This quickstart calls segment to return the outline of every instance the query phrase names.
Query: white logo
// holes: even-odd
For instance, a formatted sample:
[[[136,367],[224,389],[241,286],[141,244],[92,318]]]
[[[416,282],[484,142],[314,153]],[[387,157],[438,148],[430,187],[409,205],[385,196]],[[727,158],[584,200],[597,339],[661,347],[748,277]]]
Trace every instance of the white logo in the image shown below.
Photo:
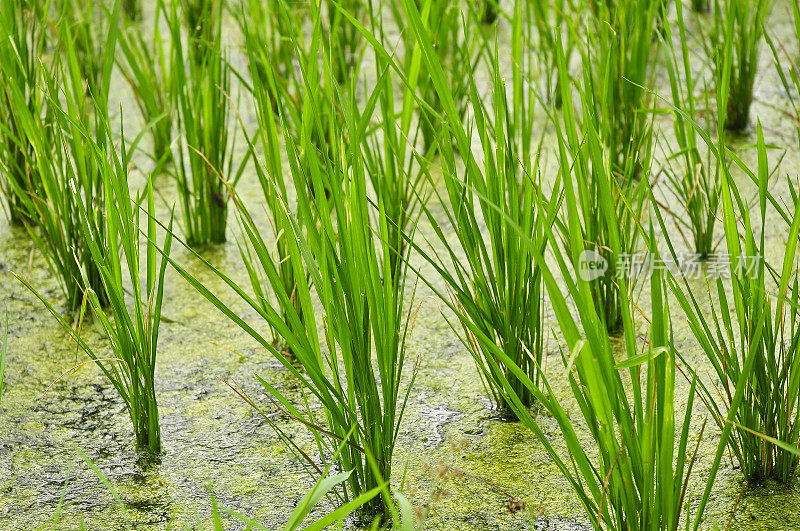
[[[580,254],[578,262],[578,273],[581,279],[585,281],[591,281],[601,277],[604,275],[608,268],[608,262],[601,254],[593,250],[586,249]]]

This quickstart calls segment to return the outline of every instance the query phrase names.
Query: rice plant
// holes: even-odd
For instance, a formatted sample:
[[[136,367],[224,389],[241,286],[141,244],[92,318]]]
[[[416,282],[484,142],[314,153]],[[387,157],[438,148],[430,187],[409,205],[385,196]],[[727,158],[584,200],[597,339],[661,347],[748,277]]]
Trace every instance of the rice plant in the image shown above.
[[[279,123],[281,114],[277,110],[276,103],[279,99],[276,73],[270,59],[270,43],[260,38],[258,29],[250,26],[250,21],[243,16],[239,19],[245,33],[245,45],[252,82],[252,95],[259,127],[254,140],[245,132],[256,175],[261,186],[265,204],[273,220],[280,220],[287,207],[287,180],[290,185],[292,179],[287,179],[282,165],[280,148],[282,136]],[[298,317],[297,326],[304,327],[304,317],[295,277],[296,270],[291,261],[289,242],[292,234],[273,224],[275,256],[283,292],[290,294],[289,300],[277,299],[283,322],[292,326],[291,314]],[[248,268],[254,293],[265,311],[271,305],[269,294],[262,288],[269,285],[254,269]],[[284,343],[278,330],[273,327],[273,343],[280,351],[291,352],[290,347]],[[253,259],[248,246],[239,247],[245,254],[244,265],[249,265]],[[259,156],[258,149],[264,156]]]
[[[618,172],[619,153],[612,144],[603,143],[604,133],[608,133],[608,116],[597,113],[598,104],[590,76],[593,65],[584,65],[584,86],[571,84],[567,74],[566,57],[562,50],[558,55],[558,68],[562,93],[562,110],[558,149],[562,160],[568,157],[574,161],[572,172],[576,185],[571,192],[565,189],[567,194],[575,193],[583,236],[581,247],[587,252],[579,257],[572,252],[573,241],[569,237],[568,227],[577,220],[560,220],[557,225],[563,234],[565,246],[571,250],[568,256],[580,260],[574,264],[586,275],[597,312],[609,331],[617,331],[623,324],[624,310],[619,290],[619,277],[626,274],[631,282],[635,280],[640,263],[640,227],[648,198],[647,190],[649,170],[652,159],[652,147],[648,141],[647,151],[635,154],[625,163],[627,167],[621,177]],[[650,137],[650,123],[639,126],[644,137]],[[635,164],[642,179],[631,178],[631,164]],[[576,113],[572,91],[577,91],[580,105]],[[599,268],[596,272],[586,269],[595,265]]]
[[[69,311],[74,312],[80,307],[86,291],[91,288],[102,306],[107,302],[104,285],[85,238],[88,233],[97,238],[103,235],[105,221],[99,214],[103,206],[102,181],[99,168],[93,153],[92,142],[103,145],[109,138],[98,128],[100,116],[86,95],[86,86],[70,25],[60,27],[59,42],[66,54],[52,71],[43,71],[43,97],[46,103],[44,116],[36,115],[28,108],[22,87],[13,87],[11,93],[15,118],[33,151],[32,164],[41,184],[35,194],[15,188],[16,195],[23,199],[26,211],[33,220],[29,227],[29,233],[59,282]],[[102,80],[98,88],[90,83],[90,93],[101,109],[107,105],[116,38],[116,23],[111,23],[106,41]],[[90,143],[83,131],[94,131],[95,138]],[[87,223],[93,225],[90,231],[84,230]],[[118,14],[118,2],[113,13]],[[81,216],[84,209],[89,216]]]
[[[177,184],[182,224],[187,243],[191,246],[225,242],[229,196],[225,182],[229,180],[235,184],[236,178],[233,174],[232,151],[235,135],[230,136],[228,129],[231,115],[230,86],[231,69],[221,47],[221,21],[220,4],[210,11],[203,11],[205,18],[198,22],[203,28],[214,27],[213,33],[205,33],[202,41],[189,41],[190,51],[185,51],[180,32],[180,22],[173,2],[169,19],[172,38],[171,70],[178,129],[182,132],[174,152],[174,174]]]
[[[793,52],[787,49],[784,43],[778,42],[777,46],[771,37],[765,32],[764,37],[771,51],[775,68],[784,90],[789,97],[787,99],[793,113],[792,119],[794,120],[796,132],[798,132],[798,140],[800,140],[800,106],[792,94],[797,92],[800,88],[800,76],[796,62],[792,60]],[[796,2],[791,2],[792,16],[794,24],[794,35],[800,35],[800,5]]]
[[[693,124],[701,118],[695,103],[695,80],[692,71],[682,5],[677,1],[676,6],[678,34],[681,49],[675,50],[671,26],[665,25],[665,41],[669,53],[666,65],[669,77],[672,106],[681,112],[674,112],[673,127],[678,150],[671,156],[671,164],[667,169],[667,175],[674,191],[685,212],[686,219],[679,214],[675,216],[679,224],[691,231],[693,252],[701,259],[707,259],[715,247],[714,232],[719,204],[720,182],[719,160],[707,149],[704,156],[699,149],[704,146]],[[708,133],[716,126],[711,123],[710,113],[706,113],[704,127]],[[709,107],[708,91],[705,91],[705,105]]]
[[[691,4],[692,6],[692,10],[697,13],[705,14],[710,12],[710,0],[692,0]]]
[[[88,343],[72,326],[71,321],[62,316],[53,305],[28,282],[19,278],[41,301],[86,354],[97,364],[122,398],[132,422],[138,449],[157,454],[161,452],[161,436],[155,388],[155,373],[165,274],[171,245],[172,224],[171,219],[162,246],[158,248],[152,182],[148,181],[146,196],[131,197],[129,189],[128,174],[131,163],[124,139],[117,152],[105,116],[101,120],[105,126],[101,134],[107,135],[105,143],[92,143],[93,132],[85,129],[76,132],[91,144],[87,147],[98,166],[103,187],[97,191],[104,195],[101,215],[105,223],[102,231],[96,230],[94,205],[78,204],[83,239],[104,288],[103,301],[86,280],[88,305],[108,341],[112,352],[111,357]],[[140,279],[140,260],[145,259],[144,287]],[[146,197],[147,211],[142,214],[139,205]],[[95,111],[102,116],[106,111],[98,106]],[[140,233],[145,233],[147,242],[140,242]],[[163,256],[159,264],[157,259],[159,249]],[[103,312],[106,305],[110,315]]]
[[[748,126],[755,79],[758,67],[759,48],[764,29],[764,24],[770,9],[770,0],[732,0],[722,3],[716,2],[714,12],[714,30],[710,34],[710,52],[715,66],[717,83],[727,91],[727,105],[724,122],[726,128],[732,131],[742,131]]]
[[[422,190],[426,174],[426,164],[421,160],[414,148],[420,136],[422,127],[414,118],[414,111],[418,104],[417,90],[420,80],[421,48],[415,47],[403,57],[402,70],[411,74],[404,79],[401,94],[397,95],[391,70],[397,65],[386,56],[373,49],[378,99],[377,104],[380,115],[380,123],[374,134],[365,136],[362,148],[372,186],[384,200],[388,222],[386,227],[390,248],[396,251],[390,255],[390,265],[394,273],[393,278],[399,280],[410,249],[405,234],[412,232],[422,207],[430,195]],[[381,38],[381,42],[390,42],[385,30],[383,17],[372,15],[370,31]]]
[[[266,2],[259,0],[249,0],[234,12],[245,40],[245,46],[254,90],[264,91],[269,97],[270,106],[274,113],[278,111],[279,104],[288,105],[293,102],[289,90],[295,87],[295,57],[298,27],[296,22],[302,19],[300,8],[294,4],[287,3],[283,0],[273,0]]]
[[[379,188],[374,204],[368,199],[365,162],[361,149],[345,149],[344,141],[331,145],[334,155],[331,159],[313,146],[310,134],[304,133],[299,144],[284,126],[284,140],[288,151],[291,176],[296,190],[311,188],[311,194],[298,194],[296,210],[285,207],[272,213],[277,233],[285,232],[290,265],[295,269],[293,292],[288,291],[271,250],[273,237],[263,235],[239,200],[234,201],[248,253],[242,253],[250,273],[266,280],[274,298],[280,301],[280,312],[262,301],[258,292],[253,296],[218,269],[211,269],[281,337],[291,350],[297,367],[257,331],[257,325],[246,321],[181,266],[173,262],[177,271],[229,318],[261,344],[298,380],[306,400],[298,406],[266,380],[259,379],[278,406],[312,429],[319,454],[307,463],[311,473],[322,473],[317,461],[336,462],[339,470],[350,472],[346,482],[335,494],[345,504],[391,479],[391,459],[410,383],[404,376],[405,338],[410,321],[405,315],[405,267],[400,280],[394,280],[390,257],[394,252],[387,238],[387,209]],[[342,110],[343,120],[332,123],[334,138],[347,139],[350,146],[360,146],[378,97],[370,95],[366,109],[356,108],[354,82],[345,87],[327,86],[308,93],[312,109],[317,98],[336,97],[330,104]],[[364,513],[383,513],[386,501],[382,496],[366,504]],[[335,83],[329,56],[322,55],[327,83]],[[313,292],[318,295],[323,331],[314,318]],[[312,399],[321,403],[323,413],[316,413],[308,401]],[[319,41],[323,30],[315,24],[312,40]],[[331,457],[342,442],[346,444],[336,459]],[[302,322],[293,301],[296,297],[302,310]]]
[[[572,0],[559,0],[548,2],[527,2],[515,9],[515,17],[524,17],[536,29],[535,36],[527,46],[534,48],[544,70],[545,87],[543,92],[553,103],[558,108],[561,104],[561,92],[557,70],[557,55],[561,48],[569,61],[575,46],[580,31],[574,27],[574,15],[577,9]],[[557,37],[561,38],[561,46],[557,44]]]
[[[161,16],[166,10],[163,0],[158,0],[155,9],[155,17],[150,38],[146,39],[141,29],[136,25],[130,26],[120,34],[119,44],[123,60],[118,59],[117,63],[131,87],[138,107],[152,135],[153,143],[152,157],[158,168],[170,162],[172,155],[171,145],[173,120],[172,113],[172,79],[169,49],[165,49],[159,26]]]
[[[219,38],[223,3],[222,0],[171,0],[172,7],[176,9],[176,2],[180,5],[183,17],[188,33],[187,59],[200,63],[204,61],[207,48],[213,47]]]
[[[649,116],[648,87],[652,86],[654,43],[656,35],[656,18],[660,12],[660,3],[649,0],[622,0],[616,3],[596,2],[591,25],[586,37],[586,46],[580,49],[583,67],[584,94],[591,99],[592,111],[601,127],[601,139],[609,149],[611,168],[621,181],[625,181],[647,177],[644,169],[652,142]]]
[[[560,171],[563,180],[567,219],[565,227],[569,241],[566,251],[560,251],[556,234],[547,224],[545,228],[558,268],[566,280],[567,294],[562,292],[536,241],[521,227],[516,231],[539,267],[568,350],[563,359],[572,390],[594,444],[590,449],[581,444],[574,427],[574,420],[568,416],[543,375],[539,386],[476,324],[469,329],[493,354],[485,358],[487,363],[496,367],[505,397],[523,424],[533,431],[579,498],[595,529],[678,529],[694,457],[688,445],[695,389],[693,382],[683,423],[676,423],[673,393],[675,377],[675,352],[671,345],[671,330],[663,280],[658,269],[650,278],[652,311],[649,336],[642,347],[638,345],[633,303],[629,297],[627,277],[618,278],[621,315],[626,358],[618,364],[607,331],[607,322],[597,310],[593,288],[576,266],[584,250],[585,235],[578,189],[584,185],[579,179],[580,160],[575,161],[568,141],[575,122],[568,99],[564,100],[566,134],[558,134]],[[549,437],[503,375],[507,372],[518,378],[558,423],[568,448],[570,459],[565,461],[552,445]],[[609,220],[609,229],[614,240],[619,240],[619,227],[624,224],[613,207],[601,211]],[[423,35],[418,10],[407,0],[405,4],[417,38]],[[587,132],[587,150],[598,151],[599,133]],[[612,180],[607,178],[598,192],[607,197],[611,192]],[[452,132],[462,144],[467,142],[466,131],[456,129]],[[646,241],[651,252],[655,253],[652,227]],[[451,98],[445,97],[450,114],[456,113]],[[465,313],[455,302],[450,307],[458,316]],[[579,316],[572,315],[568,301],[571,297]],[[434,58],[428,64],[434,71],[439,68]],[[633,400],[626,390],[633,386]],[[447,95],[446,86],[442,83],[442,94]],[[426,61],[434,56],[425,52]],[[474,163],[468,159],[465,164],[469,167]],[[560,130],[560,120],[554,124]]]
[[[39,178],[35,170],[33,146],[29,143],[14,111],[14,106],[23,102],[31,116],[38,117],[42,114],[43,99],[36,87],[42,78],[40,57],[45,46],[47,7],[30,6],[21,0],[13,0],[0,4],[0,74],[0,119],[5,124],[0,142],[0,165],[2,172],[0,187],[6,197],[9,219],[19,225],[34,223],[33,219],[26,210],[24,195],[35,193],[40,189]],[[12,92],[18,89],[23,99],[15,101]]]
[[[556,200],[550,200],[541,187],[538,150],[534,152],[533,114],[536,96],[525,82],[528,72],[524,67],[520,41],[523,37],[521,19],[516,19],[514,29],[512,99],[507,96],[507,88],[499,68],[499,50],[495,48],[492,64],[493,106],[488,109],[481,100],[475,85],[471,84],[472,112],[483,155],[482,172],[477,164],[468,164],[463,172],[459,170],[450,138],[455,135],[448,130],[439,143],[447,199],[439,198],[445,209],[447,225],[452,226],[459,243],[455,245],[445,233],[429,209],[425,212],[444,250],[441,257],[423,254],[437,269],[450,293],[461,323],[460,338],[474,359],[486,388],[502,415],[513,418],[516,414],[506,399],[504,382],[511,386],[524,405],[532,405],[533,397],[519,378],[494,362],[494,349],[498,347],[534,382],[538,382],[543,358],[544,310],[541,270],[534,263],[528,238],[539,253],[544,252],[546,243],[545,227],[553,223],[558,211],[558,188],[552,192]],[[442,85],[445,98],[452,101],[452,93]],[[464,126],[465,139],[470,126]],[[480,330],[480,334],[472,333],[473,328]]]
[[[732,430],[729,447],[747,480],[756,482],[766,478],[772,478],[785,483],[791,480],[798,462],[796,447],[800,438],[799,408],[800,402],[800,312],[800,287],[797,274],[797,248],[800,229],[800,203],[796,189],[792,188],[793,206],[786,209],[768,193],[769,170],[766,144],[759,122],[757,132],[758,169],[754,172],[734,156],[735,163],[758,184],[756,220],[751,219],[750,206],[740,192],[723,162],[721,198],[722,202],[722,219],[727,247],[727,281],[720,275],[713,283],[718,302],[713,305],[710,319],[688,288],[682,291],[677,282],[673,282],[673,290],[687,317],[689,324],[721,383],[720,398],[708,391],[706,401],[720,426]],[[772,206],[787,225],[787,241],[781,264],[770,265],[765,259],[765,239],[768,205]],[[739,406],[732,391],[741,387],[744,398]],[[712,148],[720,158],[728,156],[724,151]]]

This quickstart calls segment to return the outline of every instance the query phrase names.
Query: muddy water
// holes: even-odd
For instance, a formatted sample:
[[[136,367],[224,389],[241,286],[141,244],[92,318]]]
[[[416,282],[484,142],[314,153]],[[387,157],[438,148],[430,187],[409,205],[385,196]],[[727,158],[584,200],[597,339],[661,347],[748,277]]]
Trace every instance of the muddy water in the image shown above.
[[[24,232],[0,222],[0,295],[9,316],[9,351],[5,392],[0,410],[0,486],[12,483],[0,496],[0,529],[26,529],[40,526],[71,529],[83,524],[90,529],[184,529],[209,518],[212,493],[222,505],[255,518],[271,529],[278,528],[311,483],[301,464],[265,421],[231,391],[223,381],[239,383],[270,415],[271,422],[310,449],[308,431],[282,416],[263,395],[253,374],[257,373],[290,396],[299,399],[299,391],[287,371],[226,320],[171,271],[167,289],[157,374],[164,454],[157,460],[136,454],[129,420],[122,402],[94,365],[88,364],[57,378],[86,359],[37,301],[8,271],[24,275],[57,305],[62,303],[56,282]],[[421,307],[410,335],[407,374],[418,364],[419,372],[399,434],[395,458],[396,484],[426,516],[426,527],[433,529],[585,529],[587,524],[580,504],[539,443],[525,428],[496,417],[467,352],[457,341],[429,291],[420,286],[415,303]],[[733,528],[800,529],[800,490],[770,485],[744,488],[740,475],[726,457],[706,514],[708,527],[724,526],[731,518]],[[762,118],[769,141],[789,149],[778,174],[796,174],[800,164],[793,126],[782,112],[788,100],[771,66],[771,59],[764,49],[753,114]],[[586,445],[591,441],[561,376],[558,341],[548,341],[547,372]],[[253,322],[260,322],[185,250],[177,249],[174,257]],[[247,282],[234,241],[204,252],[207,259],[240,282]],[[709,420],[690,490],[698,496],[711,463],[719,433]],[[681,316],[673,309],[676,343],[691,364],[707,375],[704,358]],[[769,30],[794,50],[787,1],[775,4]],[[779,222],[768,223],[768,259],[779,260],[786,231]],[[80,457],[82,450],[114,484],[123,502],[122,508]],[[260,190],[253,174],[247,173],[238,191],[251,206],[259,207]],[[557,424],[543,412],[538,418],[551,443],[566,456]],[[733,141],[743,158],[752,161],[753,131]],[[160,175],[157,182],[164,197],[161,216],[175,197],[169,177]],[[142,124],[134,108],[125,108],[126,130]],[[117,78],[115,94],[130,107],[130,90]],[[253,127],[254,119],[245,99],[240,107],[245,127]],[[89,324],[84,328],[92,344],[104,346],[102,338]],[[697,407],[692,441],[696,441],[705,410]],[[684,404],[689,385],[679,379],[675,396]],[[141,156],[135,184],[140,183],[150,163]],[[506,505],[511,500],[523,501],[526,510],[513,513]],[[703,280],[691,283],[701,301],[706,288]],[[671,129],[667,120],[660,123],[668,143]],[[737,176],[742,189],[753,191],[745,177]],[[423,275],[434,278],[431,268],[419,263]],[[702,19],[692,22],[694,28],[709,26]],[[399,479],[404,468],[407,472],[404,484]],[[231,44],[238,40],[231,26]],[[640,294],[645,308],[648,292]]]

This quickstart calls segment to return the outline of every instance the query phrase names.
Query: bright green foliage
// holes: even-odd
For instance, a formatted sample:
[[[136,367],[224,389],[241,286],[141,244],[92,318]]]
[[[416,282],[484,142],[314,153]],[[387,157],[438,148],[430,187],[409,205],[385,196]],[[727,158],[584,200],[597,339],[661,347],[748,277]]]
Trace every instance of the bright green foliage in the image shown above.
[[[98,169],[102,185],[100,192],[104,197],[100,214],[105,222],[103,230],[98,230],[95,224],[95,206],[78,203],[83,240],[104,290],[103,301],[91,287],[85,293],[95,318],[109,342],[113,356],[107,357],[86,342],[64,317],[31,285],[23,280],[26,286],[33,291],[91,359],[95,361],[123,399],[133,424],[137,448],[158,454],[161,449],[159,418],[155,390],[155,365],[167,259],[158,264],[158,248],[152,183],[147,184],[147,212],[143,213],[139,206],[144,197],[132,198],[129,191],[128,176],[131,161],[124,140],[118,151],[114,146],[104,109],[98,106],[95,110],[101,118],[102,132],[107,141],[100,143],[93,142],[90,131],[78,127],[75,132],[85,139],[87,149]],[[171,244],[171,221],[160,253],[168,257]],[[140,279],[141,258],[145,260],[144,287]],[[146,231],[146,242],[140,242],[140,232]],[[103,312],[107,305],[110,316]]]
[[[624,310],[619,288],[619,277],[628,277],[628,282],[634,282],[639,272],[637,268],[643,249],[639,248],[641,220],[647,201],[647,181],[652,155],[651,150],[634,156],[642,174],[642,179],[621,178],[615,170],[615,152],[612,146],[603,142],[603,133],[607,132],[608,116],[597,114],[597,95],[592,92],[592,82],[588,71],[592,67],[584,66],[584,86],[571,85],[567,73],[566,57],[560,52],[558,65],[563,102],[561,119],[563,126],[558,129],[558,142],[559,158],[563,168],[571,167],[571,173],[576,185],[567,194],[575,194],[579,220],[567,220],[559,223],[566,245],[570,249],[569,258],[574,259],[576,268],[580,268],[597,255],[605,261],[606,270],[596,278],[588,278],[594,306],[609,331],[616,331],[623,323]],[[572,250],[574,243],[568,236],[570,225],[578,221],[582,228],[582,247],[595,254],[575,254]],[[573,91],[578,93],[580,106],[577,113],[573,103]]]
[[[715,282],[717,301],[713,306],[710,319],[688,289],[681,291],[677,283],[673,281],[673,290],[687,316],[692,330],[722,383],[723,397],[719,404],[714,391],[707,391],[707,401],[721,426],[727,418],[733,429],[728,445],[748,480],[772,478],[785,482],[790,481],[798,462],[797,451],[790,448],[798,443],[800,392],[800,291],[797,274],[797,249],[800,230],[800,203],[796,190],[792,189],[793,208],[785,209],[767,190],[769,175],[767,150],[759,122],[758,131],[758,168],[756,174],[734,156],[735,163],[758,184],[758,208],[755,221],[751,219],[750,207],[740,193],[727,168],[722,171],[722,219],[727,247],[728,281],[719,276]],[[769,202],[787,225],[787,241],[781,264],[771,265],[765,262],[765,226]],[[734,391],[742,387],[742,403],[737,408]],[[718,156],[724,159],[725,153],[713,148]]]
[[[325,0],[328,17],[328,37],[333,74],[339,83],[345,83],[350,76],[357,72],[357,67],[360,61],[360,52],[362,41],[362,36],[358,28],[349,21],[343,12],[347,12],[349,16],[359,20],[363,18],[363,13],[367,8],[364,0]]]
[[[163,0],[158,0],[150,39],[146,40],[142,30],[138,25],[132,25],[120,34],[119,44],[122,57],[117,60],[123,74],[131,86],[139,109],[152,134],[153,142],[152,158],[159,167],[169,162],[172,157],[172,140],[173,118],[172,114],[173,104],[172,98],[173,92],[169,48],[165,49],[159,26],[161,16],[165,11]]]
[[[679,227],[686,227],[691,233],[694,252],[702,259],[708,258],[714,249],[714,230],[718,215],[720,184],[719,162],[709,149],[702,155],[700,148],[703,144],[698,141],[698,135],[693,124],[700,116],[695,103],[695,77],[692,71],[682,5],[677,1],[676,6],[680,46],[679,50],[675,49],[671,27],[665,26],[665,41],[668,51],[666,64],[672,97],[671,102],[675,109],[673,125],[677,148],[667,169],[667,175],[672,188],[685,211],[685,219],[681,212],[676,217]],[[704,127],[710,133],[713,128],[710,116],[707,112]],[[709,98],[706,90],[705,104],[709,107]]]
[[[533,144],[533,125],[536,96],[526,79],[532,71],[523,51],[525,18],[515,17],[511,62],[514,67],[510,100],[505,81],[501,76],[499,48],[492,57],[493,107],[488,109],[481,100],[474,82],[470,87],[474,125],[455,124],[451,130],[446,129],[439,146],[447,199],[439,198],[445,209],[448,225],[452,227],[458,240],[458,246],[442,230],[430,210],[424,210],[444,249],[442,258],[422,253],[437,268],[458,311],[462,331],[459,335],[475,361],[488,392],[503,414],[513,417],[515,413],[505,397],[504,382],[508,382],[524,405],[531,405],[533,397],[521,380],[496,361],[494,350],[499,347],[532,381],[538,382],[542,358],[544,333],[541,271],[534,263],[530,239],[537,252],[543,253],[546,243],[546,227],[554,222],[559,204],[557,200],[550,202],[541,187],[538,151]],[[483,167],[469,163],[462,171],[456,159],[451,139],[458,132],[466,139],[474,126],[482,147]],[[455,101],[452,92],[447,85],[439,85],[444,100]],[[515,15],[522,14],[523,4],[517,1]],[[472,333],[473,328],[480,329],[480,334]]]
[[[247,252],[242,253],[251,277],[264,278],[279,304],[280,312],[264,302],[267,297],[256,289],[255,298],[220,271],[213,271],[279,335],[295,357],[293,364],[256,330],[256,324],[248,323],[178,264],[174,267],[204,296],[276,357],[298,381],[307,401],[300,407],[265,380],[260,380],[275,401],[313,430],[320,458],[326,465],[344,440],[345,444],[335,460],[339,469],[351,473],[336,494],[345,503],[373,490],[391,477],[391,459],[410,383],[404,381],[405,337],[410,318],[405,316],[405,267],[400,272],[401,278],[395,280],[388,237],[387,198],[379,187],[374,200],[369,200],[365,160],[361,149],[349,149],[345,146],[361,146],[378,98],[372,92],[363,111],[355,106],[355,82],[343,88],[335,84],[328,55],[323,55],[326,84],[319,86],[307,81],[306,105],[315,109],[320,99],[334,98],[326,104],[341,110],[343,120],[329,124],[340,143],[331,144],[332,158],[315,149],[307,129],[301,129],[300,142],[283,126],[293,184],[297,190],[309,189],[311,193],[297,195],[296,212],[285,206],[272,212],[276,232],[291,235],[285,240],[289,263],[294,269],[295,285],[290,293],[279,270],[281,266],[272,253],[273,235],[264,237],[242,203],[235,202]],[[365,513],[383,512],[385,498],[372,499],[364,508]],[[324,328],[315,320],[302,317],[315,314],[312,293],[317,295],[321,308],[317,310]],[[321,43],[322,27],[315,22],[312,43]],[[316,413],[309,403],[312,399],[321,403],[324,414]],[[312,114],[313,126],[320,127],[318,117]],[[318,467],[313,460],[307,467]]]
[[[105,56],[107,51],[104,46],[106,42],[104,29],[111,25],[106,23],[113,13],[107,11],[103,3],[96,0],[60,0],[60,5],[56,3],[60,12],[59,25],[62,36],[66,25],[70,32],[71,44],[74,48],[77,66],[85,80],[87,94],[99,94],[103,81]],[[63,51],[64,42],[62,37],[59,48]]]
[[[425,39],[432,44],[431,51],[438,56],[458,110],[459,124],[463,122],[469,96],[469,84],[480,58],[477,35],[469,31],[467,15],[460,9],[457,3],[428,0],[418,0],[419,7],[426,33]],[[446,136],[442,121],[445,114],[445,110],[431,72],[428,71],[427,63],[423,62],[419,66],[421,70],[416,81],[421,101],[418,108],[419,126],[421,130],[423,143],[422,150],[427,153],[439,144],[439,137]],[[394,17],[405,40],[406,57],[410,56],[418,45],[411,35],[405,15],[398,4],[392,3]],[[411,79],[418,74],[413,71],[408,73]]]
[[[617,2],[595,2],[595,11],[583,46],[578,48],[581,54],[583,69],[583,90],[592,114],[600,129],[601,141],[608,147],[611,169],[621,182],[648,178],[648,159],[652,141],[650,126],[650,111],[648,107],[648,87],[652,86],[653,61],[655,57],[656,18],[660,11],[660,2],[649,0],[621,0]]]
[[[177,111],[177,125],[182,134],[174,153],[174,172],[177,185],[182,223],[187,243],[191,246],[225,242],[226,238],[228,203],[228,181],[235,183],[235,178],[231,175],[234,137],[229,137],[230,114],[230,67],[221,49],[221,5],[201,11],[202,17],[196,24],[204,29],[203,34],[190,42],[190,48],[185,51],[180,36],[180,22],[173,2],[169,22],[172,34],[172,52],[170,72],[173,77],[174,99]],[[194,20],[187,14],[195,11],[186,11],[187,19]]]
[[[86,233],[98,237],[103,236],[105,219],[100,215],[104,200],[100,171],[93,150],[93,144],[104,145],[109,139],[102,129],[101,117],[86,96],[87,84],[80,67],[78,52],[73,45],[75,41],[69,25],[61,25],[59,43],[66,53],[51,71],[44,71],[42,83],[46,105],[44,116],[34,114],[26,104],[23,87],[13,87],[11,94],[16,121],[32,149],[32,172],[38,175],[40,186],[34,195],[15,187],[15,194],[23,200],[25,210],[32,221],[29,227],[30,234],[60,282],[70,312],[78,309],[88,288],[94,291],[101,305],[107,302],[104,286],[85,240]],[[97,87],[89,82],[88,89],[96,99],[100,108],[105,109],[116,40],[116,24],[111,24],[106,42],[101,84]],[[88,216],[80,215],[86,209]]]
[[[15,105],[24,104],[28,114],[34,117],[40,116],[44,105],[42,94],[36,87],[42,78],[41,71],[43,67],[40,61],[46,38],[45,23],[46,9],[33,10],[24,0],[12,0],[0,4],[0,120],[3,124],[0,139],[0,186],[7,199],[9,219],[15,224],[34,223],[34,219],[27,213],[25,196],[40,190],[39,177],[35,168],[35,151],[26,136],[18,114],[14,112]]]

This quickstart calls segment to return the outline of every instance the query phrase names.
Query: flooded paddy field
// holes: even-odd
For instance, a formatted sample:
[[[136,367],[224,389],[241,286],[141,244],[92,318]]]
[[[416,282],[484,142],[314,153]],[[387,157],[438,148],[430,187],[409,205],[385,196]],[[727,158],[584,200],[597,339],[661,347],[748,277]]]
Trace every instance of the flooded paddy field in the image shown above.
[[[317,479],[287,440],[320,462],[313,432],[270,395],[256,375],[278,390],[294,407],[311,409],[322,420],[323,408],[272,353],[210,303],[172,267],[166,268],[155,383],[162,447],[157,456],[137,449],[131,419],[117,390],[29,289],[10,272],[25,279],[59,312],[69,317],[101,358],[116,356],[96,318],[80,321],[70,312],[55,275],[24,227],[0,221],[0,296],[7,314],[7,351],[0,417],[0,529],[198,529],[213,526],[215,504],[256,521],[266,529],[280,529]],[[427,530],[580,530],[593,528],[593,519],[543,443],[523,422],[508,419],[488,393],[471,353],[461,340],[459,316],[438,297],[452,292],[432,263],[411,248],[403,315],[409,321],[400,396],[409,395],[396,434],[390,487],[409,501],[415,524]],[[793,104],[799,95],[785,89],[774,66],[772,51],[761,43],[749,127],[726,138],[731,151],[754,170],[759,162],[757,124],[760,120],[771,165],[770,190],[777,203],[794,204],[785,176],[796,182],[800,161]],[[746,481],[736,458],[725,450],[699,528],[800,529],[800,491],[796,481]],[[571,387],[564,364],[571,354],[548,294],[543,295],[542,371],[574,428],[575,439],[593,457],[596,444]],[[683,519],[697,510],[722,434],[706,404],[696,396],[687,448],[696,452],[686,490]],[[228,125],[231,132],[243,128],[252,135],[260,126],[246,84],[252,83],[242,32],[230,11],[225,9],[220,31],[229,63],[242,77],[232,76],[230,94],[237,107]],[[426,254],[448,256],[436,230],[455,241],[440,158],[432,157],[425,186],[440,191],[429,198],[426,212],[437,226],[421,215],[414,230],[417,244]],[[266,321],[188,248],[174,242],[171,258],[263,336],[272,337]],[[675,149],[672,116],[663,100],[650,101],[662,110],[652,120],[654,141],[651,177],[656,202],[680,215],[683,208],[662,171]],[[676,365],[693,369],[716,397],[724,392],[681,307],[670,298],[671,344],[681,356]],[[198,254],[237,284],[247,286],[251,278],[239,251],[248,240],[230,206],[226,242],[196,247]],[[546,113],[557,112],[544,96],[532,119],[540,144],[542,188],[553,190],[559,174],[558,133]],[[146,127],[124,75],[115,67],[110,79],[109,120],[118,125],[122,115],[126,137]],[[264,234],[275,233],[258,175],[251,164],[244,167],[235,192]],[[770,39],[786,48],[797,65],[797,41],[790,3],[774,0],[764,28]],[[764,260],[779,265],[786,254],[789,229],[773,210],[763,222],[753,213],[754,230],[764,234]],[[570,451],[556,417],[535,401],[528,409],[553,450],[569,464]],[[711,257],[687,283],[700,305],[720,304],[713,271],[728,266]],[[714,30],[712,15],[691,13],[687,4],[684,15],[698,71],[708,68],[698,43]],[[501,16],[489,30],[498,43],[497,68],[512,78],[513,22]],[[166,223],[178,198],[173,178],[165,172],[153,175],[155,216]],[[146,135],[131,161],[130,188],[142,189],[155,164],[147,155],[151,140]],[[361,59],[355,99],[362,105],[377,81],[373,56],[367,52]],[[670,238],[679,256],[694,252],[688,237],[668,215],[666,236],[657,225],[652,233]],[[683,371],[677,373],[674,386],[675,419],[683,420],[691,386]],[[473,75],[476,90],[488,101],[494,87],[489,65],[479,60]],[[661,51],[652,70],[653,90],[667,99],[670,85]],[[734,164],[730,178],[752,205],[759,188]],[[640,282],[632,294],[642,316],[652,315],[650,283]],[[324,517],[337,507],[336,499],[323,498],[311,511],[308,521]],[[330,322],[317,292],[313,293],[314,316],[321,331]],[[616,360],[626,359],[623,335],[616,331],[609,341]],[[249,149],[241,132],[231,150],[234,161],[244,160]],[[548,251],[544,257],[557,282],[565,282],[556,258]],[[155,24],[155,8],[143,1],[142,27]],[[222,511],[224,528],[245,529],[248,524]],[[342,520],[344,529],[361,529],[365,524],[352,514]],[[718,255],[725,253],[722,223],[714,233]],[[475,134],[468,140],[476,157],[483,157],[481,139]],[[648,319],[635,322],[636,338],[648,336]],[[290,157],[281,139],[280,165],[289,173]],[[387,40],[398,39],[398,29],[390,23]],[[500,2],[500,6],[512,14],[515,2]],[[300,194],[290,182],[290,204]],[[232,386],[259,406],[258,412]],[[314,30],[306,20],[303,29],[309,36]],[[673,5],[667,19],[676,19]]]

